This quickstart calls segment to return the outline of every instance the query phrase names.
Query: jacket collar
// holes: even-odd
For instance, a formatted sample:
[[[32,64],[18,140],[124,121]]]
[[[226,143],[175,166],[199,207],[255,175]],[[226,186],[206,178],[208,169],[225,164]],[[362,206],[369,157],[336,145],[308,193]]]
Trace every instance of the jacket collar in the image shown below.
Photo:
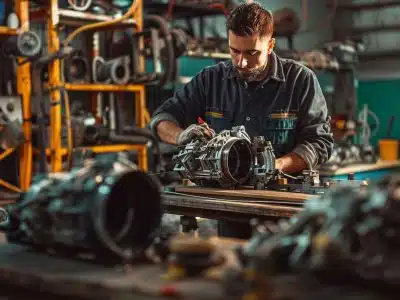
[[[270,79],[273,79],[277,81],[284,82],[285,82],[285,76],[283,70],[282,62],[280,58],[274,53],[276,52],[272,52],[269,57],[269,61],[270,63],[268,72],[266,78],[262,81],[265,82]],[[226,67],[224,71],[224,79],[228,79],[236,77],[237,75],[231,60],[227,61],[229,62],[225,62]]]

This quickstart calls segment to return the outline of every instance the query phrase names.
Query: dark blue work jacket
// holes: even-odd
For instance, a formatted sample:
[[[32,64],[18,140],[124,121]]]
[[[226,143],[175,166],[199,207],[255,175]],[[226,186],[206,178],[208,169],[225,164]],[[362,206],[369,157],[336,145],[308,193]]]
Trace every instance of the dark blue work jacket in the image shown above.
[[[315,168],[329,158],[332,150],[333,142],[326,102],[318,81],[314,73],[306,67],[292,60],[279,58],[274,52],[269,58],[269,70],[266,78],[255,86],[251,87],[237,76],[231,61],[219,63],[213,66],[205,68],[171,98],[164,102],[153,114],[150,126],[155,134],[157,124],[165,119],[176,123],[183,128],[197,122],[199,116],[203,118],[216,132],[243,124],[251,137],[262,135],[272,142],[277,157],[293,151],[305,160],[309,168]]]

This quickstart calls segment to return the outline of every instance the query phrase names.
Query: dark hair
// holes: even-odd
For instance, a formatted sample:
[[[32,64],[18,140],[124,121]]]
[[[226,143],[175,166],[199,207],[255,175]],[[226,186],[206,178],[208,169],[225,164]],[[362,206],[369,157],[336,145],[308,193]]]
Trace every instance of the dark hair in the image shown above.
[[[255,2],[250,4],[246,3],[240,4],[231,11],[230,12],[227,18],[227,30],[230,30],[237,35],[242,36],[250,36],[255,34],[259,34],[261,36],[265,36],[272,35],[273,31],[273,17],[270,11],[267,10],[262,7],[261,4]]]

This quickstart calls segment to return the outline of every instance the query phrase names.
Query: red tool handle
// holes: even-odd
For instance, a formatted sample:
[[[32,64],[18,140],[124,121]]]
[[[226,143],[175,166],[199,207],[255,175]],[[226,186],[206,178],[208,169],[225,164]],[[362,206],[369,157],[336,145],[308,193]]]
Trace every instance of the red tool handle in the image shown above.
[[[198,117],[197,122],[198,120],[198,124],[202,124],[207,123],[200,117]]]

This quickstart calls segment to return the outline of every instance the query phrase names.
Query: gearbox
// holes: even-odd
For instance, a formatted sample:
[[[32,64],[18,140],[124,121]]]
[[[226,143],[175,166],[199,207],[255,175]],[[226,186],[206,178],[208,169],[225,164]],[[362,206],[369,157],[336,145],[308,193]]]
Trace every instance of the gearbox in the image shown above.
[[[174,168],[181,176],[190,180],[199,185],[231,187],[243,184],[250,178],[252,172],[253,156],[250,138],[246,132],[244,126],[233,127],[231,130],[224,130],[210,139],[211,140],[196,139],[186,145],[173,159],[176,164]]]
[[[216,135],[209,140],[201,139],[195,139],[184,147],[173,159],[176,164],[174,168],[183,178],[186,178],[201,186],[217,186],[226,188],[239,186],[245,183],[256,184],[265,184],[273,176],[269,176],[275,171],[275,158],[272,147],[269,141],[265,141],[263,137],[256,137],[252,140],[246,132],[244,126],[237,126],[229,130],[225,130]]]

